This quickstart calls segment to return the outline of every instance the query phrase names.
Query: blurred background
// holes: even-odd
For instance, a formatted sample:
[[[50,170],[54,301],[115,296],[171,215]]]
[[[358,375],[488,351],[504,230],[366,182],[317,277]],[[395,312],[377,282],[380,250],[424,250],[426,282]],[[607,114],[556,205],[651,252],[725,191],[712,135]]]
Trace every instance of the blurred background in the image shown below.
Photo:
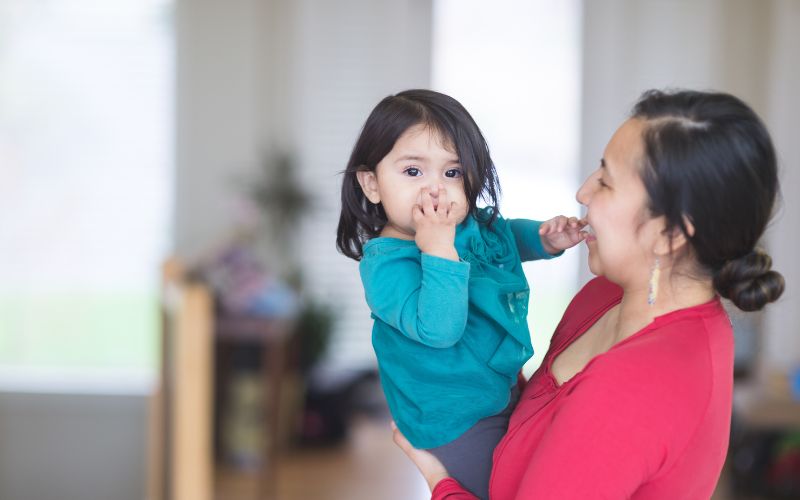
[[[606,142],[644,89],[675,87],[721,90],[737,94],[753,106],[769,126],[779,154],[783,195],[764,243],[787,282],[785,296],[761,314],[732,313],[737,342],[735,407],[730,454],[715,499],[800,498],[800,202],[796,196],[800,183],[800,0],[340,0],[0,0],[0,467],[0,500],[251,499],[423,499],[428,490],[409,461],[393,446],[370,340],[371,323],[355,263],[335,252],[341,175],[365,116],[382,97],[409,88],[432,88],[454,96],[472,113],[490,144],[503,189],[503,215],[539,219],[580,212],[573,194],[601,156]],[[583,248],[551,262],[525,264],[532,291],[530,322],[536,353],[525,372],[536,370],[566,303],[589,277]]]

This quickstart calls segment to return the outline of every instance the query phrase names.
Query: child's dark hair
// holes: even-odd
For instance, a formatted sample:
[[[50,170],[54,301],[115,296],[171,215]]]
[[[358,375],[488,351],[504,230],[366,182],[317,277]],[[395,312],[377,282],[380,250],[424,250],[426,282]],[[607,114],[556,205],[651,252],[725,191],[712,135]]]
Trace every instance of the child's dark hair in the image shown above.
[[[686,91],[667,92],[652,90],[644,93],[633,109],[632,117],[644,121],[643,143],[644,149],[642,176],[649,198],[649,209],[652,215],[665,217],[669,233],[678,228],[687,239],[703,273],[711,276],[715,290],[744,311],[760,310],[765,304],[777,300],[784,288],[783,276],[771,269],[771,259],[765,251],[756,247],[770,219],[779,187],[775,152],[767,129],[752,109],[736,97],[723,93]],[[694,234],[689,233],[686,220],[694,226]]]
[[[492,207],[492,222],[496,216],[500,189],[494,165],[486,142],[479,128],[467,110],[457,101],[451,97],[431,90],[412,89],[384,98],[373,110],[367,119],[357,140],[344,173],[342,188],[342,208],[337,233],[337,247],[340,252],[353,259],[360,260],[363,254],[363,243],[378,235],[387,222],[385,213],[381,205],[371,203],[364,194],[358,182],[356,172],[361,171],[374,171],[381,160],[391,151],[399,137],[408,129],[417,125],[425,125],[432,131],[440,135],[446,147],[452,147],[463,170],[464,189],[470,213],[475,214],[479,198]]]

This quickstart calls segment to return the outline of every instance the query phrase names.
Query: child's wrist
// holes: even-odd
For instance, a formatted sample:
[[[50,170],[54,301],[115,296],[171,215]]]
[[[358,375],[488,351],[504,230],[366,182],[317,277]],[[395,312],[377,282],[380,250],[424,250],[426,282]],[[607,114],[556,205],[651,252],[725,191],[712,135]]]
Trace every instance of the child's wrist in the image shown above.
[[[451,246],[432,246],[424,248],[420,248],[421,251],[426,254],[454,261],[459,261],[460,258],[454,246],[450,245]]]

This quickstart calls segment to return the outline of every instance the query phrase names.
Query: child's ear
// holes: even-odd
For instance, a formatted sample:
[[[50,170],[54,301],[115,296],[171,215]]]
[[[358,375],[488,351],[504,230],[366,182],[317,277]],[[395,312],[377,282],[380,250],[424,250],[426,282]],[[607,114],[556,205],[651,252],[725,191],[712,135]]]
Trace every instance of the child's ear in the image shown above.
[[[380,195],[379,193],[377,179],[374,171],[364,170],[356,172],[357,179],[365,195],[370,202],[377,204],[380,202]]]

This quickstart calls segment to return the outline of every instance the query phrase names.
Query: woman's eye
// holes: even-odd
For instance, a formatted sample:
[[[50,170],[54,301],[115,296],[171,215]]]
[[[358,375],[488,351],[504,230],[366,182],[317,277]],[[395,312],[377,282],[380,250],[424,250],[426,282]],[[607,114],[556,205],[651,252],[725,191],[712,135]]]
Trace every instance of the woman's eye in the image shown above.
[[[406,169],[403,172],[410,176],[414,177],[419,176],[422,174],[420,170],[418,168],[414,167],[410,167]]]
[[[445,172],[445,176],[449,178],[458,178],[462,176],[463,174],[461,170],[462,169],[450,169]]]

